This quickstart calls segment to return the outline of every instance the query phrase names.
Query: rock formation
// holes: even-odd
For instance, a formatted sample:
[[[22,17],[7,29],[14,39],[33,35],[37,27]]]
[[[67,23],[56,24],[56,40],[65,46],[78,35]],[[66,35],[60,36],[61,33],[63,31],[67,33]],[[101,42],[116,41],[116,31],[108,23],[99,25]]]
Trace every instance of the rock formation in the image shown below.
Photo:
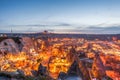
[[[18,43],[17,45],[13,39],[6,39],[0,42],[0,51],[2,54],[11,53],[19,53],[20,51],[18,45]]]

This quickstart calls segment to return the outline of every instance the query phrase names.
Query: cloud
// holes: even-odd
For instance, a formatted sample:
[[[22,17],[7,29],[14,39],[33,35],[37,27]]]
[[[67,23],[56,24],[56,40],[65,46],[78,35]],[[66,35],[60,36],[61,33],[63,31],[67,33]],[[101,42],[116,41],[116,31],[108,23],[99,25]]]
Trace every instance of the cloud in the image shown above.
[[[120,34],[120,25],[111,25],[111,26],[107,26],[108,27],[98,26],[96,25],[96,26],[89,26],[83,29],[81,29],[81,27],[77,27],[76,30],[73,30],[77,32],[82,32],[82,33],[91,33],[91,34]],[[79,29],[80,28],[80,29]]]
[[[73,26],[71,24],[65,23],[61,23],[54,25],[55,26]]]
[[[73,26],[71,24],[65,23],[52,23],[50,24],[33,24],[21,25],[9,25],[7,26],[16,27],[46,27],[44,26],[48,27],[51,26],[49,27],[56,26]]]

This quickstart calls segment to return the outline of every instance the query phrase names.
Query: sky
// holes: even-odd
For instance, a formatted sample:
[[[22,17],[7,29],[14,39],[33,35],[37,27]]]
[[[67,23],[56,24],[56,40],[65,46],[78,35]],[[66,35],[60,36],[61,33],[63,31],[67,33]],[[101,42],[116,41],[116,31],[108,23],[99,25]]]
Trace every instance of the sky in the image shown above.
[[[0,0],[0,32],[3,33],[10,32],[12,28],[12,32],[16,33],[16,32],[20,33],[25,32],[41,32],[45,30],[48,30],[49,32],[56,33],[71,33],[90,34],[119,34],[120,32],[120,0]]]

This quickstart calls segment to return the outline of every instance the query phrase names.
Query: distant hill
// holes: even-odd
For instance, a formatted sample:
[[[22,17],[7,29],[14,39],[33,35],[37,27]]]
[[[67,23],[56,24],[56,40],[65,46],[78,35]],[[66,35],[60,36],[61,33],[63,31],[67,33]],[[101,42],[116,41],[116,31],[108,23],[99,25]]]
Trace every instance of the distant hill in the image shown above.
[[[0,33],[0,35],[6,35],[6,37],[1,39],[1,40],[6,38],[9,37],[13,37],[11,38],[16,37],[24,37],[24,36],[37,38],[41,37],[54,38],[84,38],[90,40],[98,39],[101,40],[111,40],[113,36],[114,37],[117,37],[115,38],[120,39],[120,34],[61,34],[47,33],[48,34],[40,33]]]

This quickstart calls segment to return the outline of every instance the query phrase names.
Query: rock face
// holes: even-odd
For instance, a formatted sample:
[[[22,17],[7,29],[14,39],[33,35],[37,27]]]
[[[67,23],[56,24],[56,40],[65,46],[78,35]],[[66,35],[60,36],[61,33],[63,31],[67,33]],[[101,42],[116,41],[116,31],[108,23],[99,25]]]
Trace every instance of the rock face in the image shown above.
[[[21,37],[23,38],[16,40],[20,43],[15,42],[13,39],[5,39],[0,42],[0,53],[4,54],[11,53],[17,53],[21,52],[30,53],[34,53],[37,51],[35,49],[38,47],[34,45],[34,40],[31,39],[33,38],[27,37]]]
[[[20,40],[23,46],[22,51],[23,52],[29,53],[33,53],[35,51],[34,48],[35,50],[34,41],[33,42],[32,38],[26,37],[22,37],[22,39]]]
[[[94,77],[99,78],[101,78],[106,76],[105,69],[105,68],[100,57],[98,53],[96,53],[95,56],[94,61],[92,67],[92,72],[94,76]]]
[[[18,44],[15,43],[13,39],[6,39],[0,42],[0,51],[2,54],[11,53],[19,53],[20,51],[18,47]]]

